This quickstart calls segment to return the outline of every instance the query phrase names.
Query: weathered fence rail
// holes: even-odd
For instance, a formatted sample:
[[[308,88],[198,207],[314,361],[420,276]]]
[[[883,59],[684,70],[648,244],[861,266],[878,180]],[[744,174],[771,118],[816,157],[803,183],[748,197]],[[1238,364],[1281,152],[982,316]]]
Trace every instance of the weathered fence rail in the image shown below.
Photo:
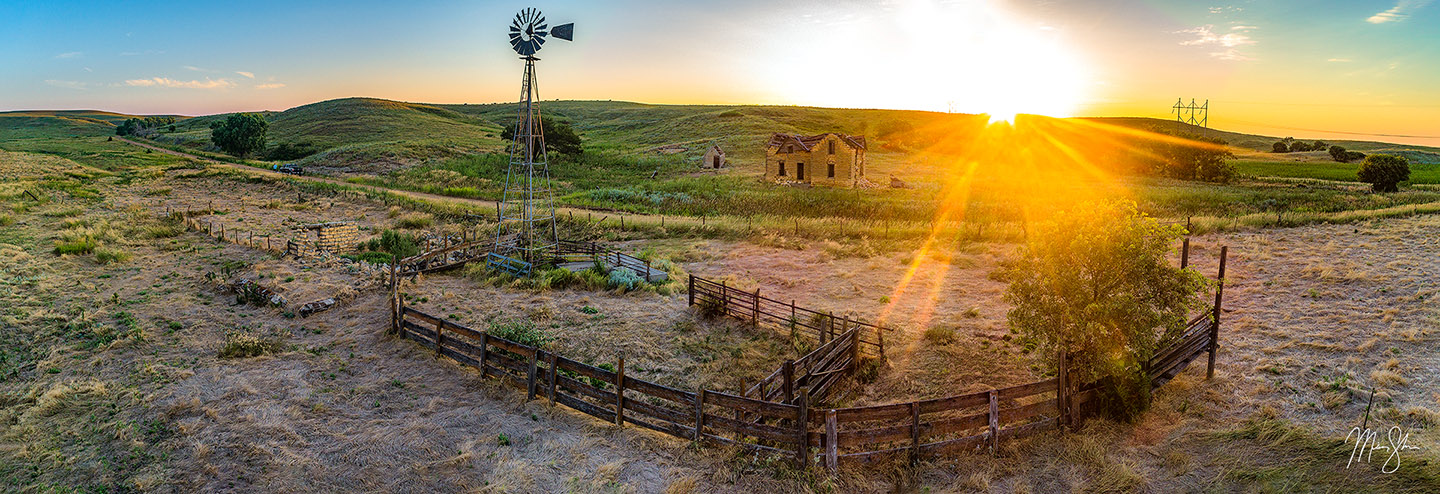
[[[836,339],[851,329],[855,329],[857,341],[863,351],[877,357],[884,358],[884,334],[894,329],[850,319],[849,317],[837,318],[833,313],[823,312],[799,306],[793,300],[786,302],[762,296],[759,289],[752,291],[735,289],[722,282],[718,282],[691,275],[688,284],[689,305],[712,305],[725,314],[758,326],[763,323],[774,327],[793,336],[803,336],[811,338],[822,345]]]

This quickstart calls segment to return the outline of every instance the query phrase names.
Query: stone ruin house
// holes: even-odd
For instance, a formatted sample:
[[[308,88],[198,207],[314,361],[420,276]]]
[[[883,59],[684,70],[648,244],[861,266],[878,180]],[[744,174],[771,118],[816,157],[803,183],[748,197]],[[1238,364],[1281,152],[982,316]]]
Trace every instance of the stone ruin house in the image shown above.
[[[812,136],[805,136],[777,133],[772,135],[766,145],[765,176],[767,180],[846,187],[858,187],[865,179],[865,160],[866,142],[864,136],[854,136],[831,132]]]
[[[357,227],[351,222],[331,222],[318,224],[305,225],[305,228],[313,233],[314,244],[317,250],[323,252],[348,252],[355,249],[359,234]]]
[[[728,164],[725,156],[725,152],[717,145],[712,145],[707,150],[702,157],[701,167],[708,169],[720,169]]]

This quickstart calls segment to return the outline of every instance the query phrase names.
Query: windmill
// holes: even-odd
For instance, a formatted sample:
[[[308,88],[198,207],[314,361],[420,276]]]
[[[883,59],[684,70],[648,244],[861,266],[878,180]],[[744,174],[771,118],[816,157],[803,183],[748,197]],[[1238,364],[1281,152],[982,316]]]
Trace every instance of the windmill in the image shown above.
[[[535,71],[536,54],[550,36],[568,41],[573,39],[573,23],[549,27],[543,14],[536,9],[528,8],[515,15],[509,30],[510,45],[525,63],[518,114],[502,202],[497,205],[499,223],[496,236],[496,254],[522,260],[531,265],[544,259],[543,253],[556,247],[558,240],[554,205],[540,113],[537,103],[539,99]]]

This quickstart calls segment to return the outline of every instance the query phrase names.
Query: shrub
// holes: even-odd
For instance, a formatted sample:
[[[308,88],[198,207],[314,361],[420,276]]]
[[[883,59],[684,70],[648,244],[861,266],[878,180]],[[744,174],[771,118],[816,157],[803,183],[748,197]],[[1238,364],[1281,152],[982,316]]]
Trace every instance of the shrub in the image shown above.
[[[86,237],[73,240],[63,241],[57,242],[56,246],[52,252],[57,255],[70,255],[89,254],[93,252],[96,246],[96,242],[90,238]]]
[[[119,249],[103,247],[99,247],[94,250],[97,262],[104,264],[128,262],[132,258],[132,254],[128,252]]]
[[[1410,171],[1407,159],[1401,156],[1375,154],[1366,157],[1359,167],[1358,176],[1360,181],[1372,184],[1372,189],[1376,192],[1397,192],[1399,183],[1409,180]]]
[[[1288,153],[1290,150],[1288,146],[1284,142],[1278,141],[1272,145],[1272,153]]]
[[[320,149],[311,142],[302,141],[294,143],[286,142],[277,145],[266,152],[266,160],[277,161],[297,160],[317,153]]]
[[[515,319],[495,322],[491,322],[487,334],[524,345],[535,347],[543,347],[549,344],[554,338],[543,329],[537,326],[534,322],[527,319]]]
[[[433,216],[425,213],[410,213],[401,216],[396,219],[395,224],[397,228],[416,229],[427,228],[433,224]]]
[[[943,326],[936,326],[926,329],[923,336],[926,340],[939,345],[947,345],[957,340],[957,335],[954,328]]]
[[[1226,158],[1233,158],[1233,154],[1226,148],[1224,140],[1188,134],[1179,134],[1177,139],[1157,139],[1150,145],[1154,161],[1153,168],[1161,174],[1184,180],[1200,180],[1210,182],[1226,183],[1236,175],[1235,166],[1225,162]]]
[[[395,258],[401,259],[417,255],[421,252],[414,236],[392,230],[387,229],[382,231],[379,238],[369,240],[361,246],[363,250],[389,253]]]
[[[645,282],[637,273],[627,268],[617,268],[610,271],[608,278],[608,287],[620,289],[621,287],[625,291],[630,291],[635,289]]]
[[[9,226],[15,224],[15,219],[11,215],[7,214],[0,214],[0,226]]]
[[[219,358],[245,358],[268,354],[279,353],[283,348],[283,343],[275,338],[263,338],[245,333],[227,333],[226,341],[218,353]]]
[[[1076,358],[1071,374],[1082,382],[1105,379],[1113,393],[1109,409],[1117,418],[1129,420],[1149,405],[1149,379],[1140,366],[1182,333],[1190,313],[1206,307],[1199,294],[1208,282],[1193,270],[1174,268],[1166,258],[1175,240],[1182,234],[1182,225],[1161,226],[1157,221],[1140,213],[1132,201],[1115,201],[1097,204],[1084,204],[1032,226],[1025,245],[1015,260],[1006,263],[1004,276],[1011,282],[1004,297],[1013,307],[1008,314],[1010,324],[1051,354],[1062,348]]]

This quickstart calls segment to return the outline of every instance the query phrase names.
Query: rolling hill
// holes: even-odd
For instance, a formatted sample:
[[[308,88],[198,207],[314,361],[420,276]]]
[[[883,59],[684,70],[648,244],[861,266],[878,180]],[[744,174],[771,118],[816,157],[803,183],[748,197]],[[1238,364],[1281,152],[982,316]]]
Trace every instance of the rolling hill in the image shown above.
[[[872,162],[900,166],[916,150],[972,131],[984,124],[984,116],[916,111],[744,105],[660,105],[607,101],[542,101],[544,116],[569,121],[586,140],[587,149],[638,155],[662,146],[679,146],[696,155],[713,142],[725,146],[734,161],[758,161],[763,153],[760,143],[772,132],[809,134],[830,131],[864,135],[870,139]],[[305,105],[278,112],[262,112],[270,122],[269,144],[306,145],[319,152],[305,162],[362,173],[377,173],[433,159],[471,153],[504,150],[505,143],[498,139],[503,125],[514,121],[515,103],[471,105],[411,103],[369,98],[344,98]],[[134,116],[100,111],[25,111],[0,113],[0,129],[23,129],[51,136],[113,132],[113,125]],[[163,132],[155,139],[161,143],[201,149],[209,149],[209,125],[227,116],[223,114],[180,119],[174,132]],[[1440,148],[1361,141],[1328,141],[1353,150],[1401,154],[1418,163],[1440,163]],[[1218,136],[1239,149],[1266,152],[1278,137],[1209,130],[1207,135]],[[1083,120],[1137,129],[1175,131],[1175,121],[1137,117],[1087,118]],[[1247,155],[1249,159],[1294,161],[1294,157],[1265,154]],[[1179,130],[1199,134],[1203,129],[1183,125]]]

